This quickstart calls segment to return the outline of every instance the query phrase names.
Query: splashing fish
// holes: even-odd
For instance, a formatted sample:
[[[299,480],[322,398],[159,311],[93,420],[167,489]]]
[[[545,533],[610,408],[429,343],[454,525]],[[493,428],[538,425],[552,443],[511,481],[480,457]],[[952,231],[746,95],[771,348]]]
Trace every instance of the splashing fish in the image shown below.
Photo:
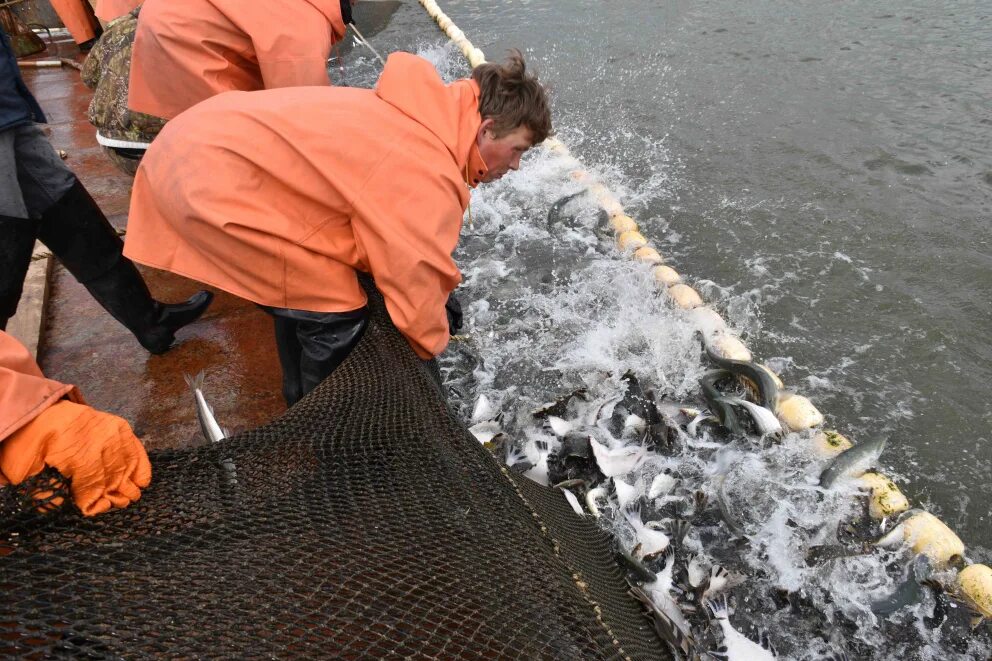
[[[756,642],[734,629],[729,620],[729,611],[726,598],[724,597],[718,600],[710,600],[705,603],[721,628],[724,638],[724,642],[720,652],[710,653],[714,656],[732,661],[773,661],[777,657],[766,633],[761,633],[760,642]]]

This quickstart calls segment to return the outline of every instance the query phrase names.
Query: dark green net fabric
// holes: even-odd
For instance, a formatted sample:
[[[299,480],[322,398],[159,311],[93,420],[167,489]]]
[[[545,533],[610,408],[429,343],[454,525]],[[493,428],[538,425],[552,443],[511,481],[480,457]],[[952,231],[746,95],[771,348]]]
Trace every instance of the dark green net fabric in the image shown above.
[[[380,301],[373,297],[374,321],[356,351],[326,382],[275,422],[210,446],[152,454],[154,481],[133,507],[86,519],[67,506],[42,515],[29,493],[47,474],[17,488],[0,488],[0,658],[123,658],[556,659],[663,659],[669,657],[627,589],[602,530],[573,513],[560,493],[508,475],[452,414],[429,373],[386,319]]]

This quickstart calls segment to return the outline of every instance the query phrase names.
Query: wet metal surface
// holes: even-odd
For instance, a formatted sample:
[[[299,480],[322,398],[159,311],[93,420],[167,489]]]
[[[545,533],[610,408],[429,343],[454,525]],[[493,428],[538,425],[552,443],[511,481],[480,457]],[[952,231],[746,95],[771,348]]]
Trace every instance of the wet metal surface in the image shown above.
[[[50,305],[40,356],[41,367],[47,376],[79,386],[90,405],[127,418],[148,449],[174,448],[204,443],[195,416],[193,399],[182,375],[206,371],[204,390],[221,426],[234,433],[269,421],[285,409],[280,392],[280,372],[269,318],[251,303],[220,292],[202,319],[177,333],[178,345],[160,357],[145,352],[129,332],[111,318],[57,262],[52,279]],[[96,143],[94,130],[85,117],[92,92],[82,84],[78,70],[65,67],[58,69],[23,69],[23,76],[49,118],[49,134],[55,148],[68,152],[67,164],[77,174],[115,226],[126,228],[131,179],[117,170]],[[198,283],[160,271],[142,269],[154,297],[165,302],[180,302],[202,287]],[[71,46],[63,43],[60,47],[65,55]],[[73,50],[77,61],[84,59]]]

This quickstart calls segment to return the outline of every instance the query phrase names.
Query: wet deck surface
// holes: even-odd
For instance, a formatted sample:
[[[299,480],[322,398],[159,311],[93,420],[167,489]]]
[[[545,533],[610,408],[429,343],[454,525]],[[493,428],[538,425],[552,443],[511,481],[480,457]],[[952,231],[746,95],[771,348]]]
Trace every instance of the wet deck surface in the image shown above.
[[[285,410],[280,390],[280,374],[270,319],[251,303],[218,291],[210,310],[196,323],[179,331],[177,346],[160,357],[148,354],[128,331],[111,318],[58,263],[52,277],[50,305],[39,357],[43,371],[51,378],[79,386],[91,406],[118,414],[128,420],[149,450],[203,444],[190,392],[182,376],[206,371],[204,391],[222,427],[233,432],[257,426],[274,418]],[[126,227],[131,178],[121,173],[102,152],[95,139],[95,131],[85,118],[92,92],[82,84],[78,70],[68,67],[56,69],[23,69],[24,77],[49,119],[50,137],[55,148],[68,152],[67,164],[79,177],[115,226]],[[154,297],[165,302],[182,301],[203,286],[193,281],[152,269],[142,269]],[[63,57],[71,52],[79,63],[83,58],[70,43],[59,44]]]

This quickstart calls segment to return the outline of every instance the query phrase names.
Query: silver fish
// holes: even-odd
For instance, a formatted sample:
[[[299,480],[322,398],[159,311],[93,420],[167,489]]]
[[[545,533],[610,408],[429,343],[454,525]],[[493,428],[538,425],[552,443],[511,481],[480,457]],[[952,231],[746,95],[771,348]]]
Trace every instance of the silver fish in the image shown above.
[[[202,389],[204,378],[204,372],[200,371],[196,376],[183,375],[185,380],[192,390],[194,395],[197,416],[204,438],[211,442],[218,442],[224,439],[226,435],[220,427],[216,420],[212,409],[206,402]]]
[[[756,390],[760,405],[770,410],[773,415],[777,413],[778,397],[779,388],[771,374],[763,367],[751,362],[723,358],[712,351],[709,346],[706,346],[706,353],[709,359],[720,368],[727,370],[745,379],[752,384]]]
[[[204,378],[204,372],[200,371],[196,376],[192,377],[184,373],[184,379],[193,391],[197,416],[204,438],[213,443],[224,440],[228,435],[219,425],[216,420],[212,409],[206,401],[202,389]],[[232,458],[228,457],[221,460],[220,464],[223,469],[223,479],[227,485],[237,485],[237,468]]]
[[[601,509],[599,503],[602,501],[607,501],[608,498],[606,489],[602,487],[598,487],[593,489],[588,490],[586,494],[586,505],[589,511],[595,518],[599,518],[601,515]]]
[[[739,436],[744,435],[744,429],[740,422],[729,398],[725,397],[716,387],[716,382],[733,375],[729,370],[711,370],[703,375],[699,380],[703,396],[707,403],[711,413],[717,417],[721,425],[727,429],[732,435]]]
[[[742,537],[746,535],[743,525],[733,513],[726,492],[726,473],[718,478],[717,490],[717,501],[718,507],[729,529],[737,535]]]
[[[871,606],[872,612],[883,617],[891,614],[906,606],[920,602],[923,598],[933,571],[933,567],[929,559],[924,553],[915,558],[907,570],[905,579],[890,595],[880,600],[872,601]]]
[[[719,655],[730,661],[771,661],[777,658],[775,651],[765,633],[761,635],[758,642],[753,641],[743,634],[734,629],[729,620],[729,612],[726,597],[716,600],[707,600],[706,605],[718,623],[724,635],[723,650]]]
[[[819,482],[820,486],[827,489],[831,488],[840,478],[863,472],[872,466],[877,460],[884,449],[886,442],[883,438],[857,444],[838,455],[821,474]]]
[[[755,424],[761,436],[776,436],[783,433],[783,429],[781,423],[773,411],[765,407],[746,400],[742,398],[731,397],[727,398],[732,404],[744,407],[747,410]]]

